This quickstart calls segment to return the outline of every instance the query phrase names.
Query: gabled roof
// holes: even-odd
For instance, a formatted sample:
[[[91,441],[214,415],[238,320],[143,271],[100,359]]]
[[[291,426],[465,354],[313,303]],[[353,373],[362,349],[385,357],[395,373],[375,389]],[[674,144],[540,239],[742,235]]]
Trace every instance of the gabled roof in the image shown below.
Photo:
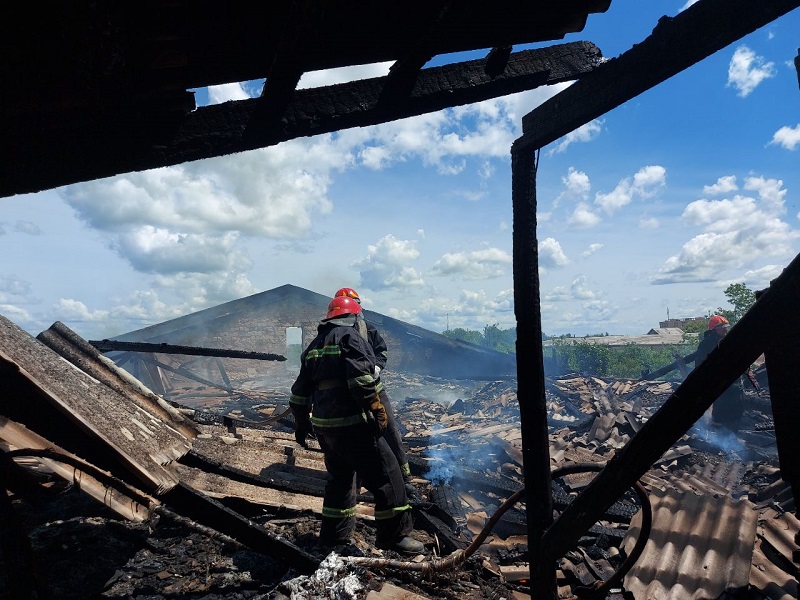
[[[393,370],[403,370],[414,373],[453,378],[487,379],[514,376],[516,372],[516,356],[495,351],[486,347],[455,339],[371,310],[364,310],[365,319],[374,324],[385,337],[390,338],[398,345],[394,350],[401,355],[400,361],[392,364]],[[251,312],[269,310],[289,323],[296,323],[302,305],[315,307],[314,312],[321,319],[325,314],[331,297],[292,285],[287,284],[276,288],[173,319],[115,337],[115,341],[161,343],[176,344],[190,336],[203,346],[218,347],[215,343],[203,341],[203,336],[215,328],[229,328],[239,318],[247,318]],[[230,348],[236,350],[252,350],[252,348]]]

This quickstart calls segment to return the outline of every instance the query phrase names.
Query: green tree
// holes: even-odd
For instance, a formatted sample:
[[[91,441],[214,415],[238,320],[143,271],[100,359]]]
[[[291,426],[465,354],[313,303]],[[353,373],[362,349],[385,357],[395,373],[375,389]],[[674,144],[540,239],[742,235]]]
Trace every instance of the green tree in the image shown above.
[[[755,292],[746,287],[743,283],[736,283],[728,286],[724,292],[729,304],[733,306],[733,310],[719,308],[718,313],[724,316],[733,324],[739,320],[755,302]]]
[[[442,334],[449,338],[460,340],[476,344],[482,344],[482,337],[481,332],[473,330],[469,330],[462,328],[456,328],[451,330],[449,329],[444,331]]]
[[[516,328],[511,328],[504,330],[499,328],[498,323],[491,325],[485,325],[483,333],[483,345],[500,352],[511,353],[515,353],[516,333]]]

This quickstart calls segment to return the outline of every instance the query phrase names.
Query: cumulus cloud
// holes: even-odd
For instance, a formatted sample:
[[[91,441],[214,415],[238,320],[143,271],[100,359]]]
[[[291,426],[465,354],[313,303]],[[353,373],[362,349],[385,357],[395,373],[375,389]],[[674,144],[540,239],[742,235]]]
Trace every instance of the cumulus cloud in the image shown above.
[[[485,279],[499,277],[507,274],[512,262],[512,256],[505,251],[497,248],[485,248],[477,251],[456,253],[447,253],[435,262],[431,270],[431,275],[450,275],[468,279]]]
[[[703,186],[703,195],[715,195],[732,192],[738,190],[738,186],[736,182],[736,176],[732,175],[730,176],[723,176],[719,178],[715,184]]]
[[[356,268],[360,274],[361,285],[369,289],[376,290],[409,287],[418,287],[424,285],[424,280],[421,274],[408,264],[417,259],[420,254],[416,247],[416,242],[412,240],[399,240],[389,233],[374,244],[367,247],[368,253],[366,257],[352,263],[352,267]]]
[[[215,273],[234,270],[247,270],[251,265],[249,258],[242,252],[235,249],[238,234],[231,232],[220,235],[201,235],[172,232],[166,229],[143,225],[120,236],[118,240],[120,254],[125,257],[135,269],[142,272],[169,275],[183,272],[194,273]]]
[[[786,126],[782,127],[774,134],[772,139],[769,143],[770,146],[776,144],[791,151],[795,150],[800,142],[800,123],[793,128]]]
[[[641,218],[638,224],[639,228],[644,229],[655,229],[659,227],[660,223],[657,218],[652,217],[647,218]]]
[[[645,199],[655,196],[666,184],[666,169],[658,165],[644,166],[631,178],[626,178],[620,181],[614,190],[608,193],[602,193],[598,192],[595,196],[594,202],[609,215],[630,203],[636,198]]]
[[[560,139],[554,147],[548,151],[547,155],[551,156],[554,154],[565,152],[572,143],[589,142],[597,138],[601,132],[604,121],[595,119],[583,125],[577,129],[572,131]]]
[[[682,218],[688,225],[701,229],[700,233],[684,244],[680,252],[666,260],[653,282],[659,284],[682,282],[721,280],[727,271],[745,269],[762,257],[787,257],[793,255],[794,243],[799,234],[779,218],[785,211],[784,198],[786,191],[779,180],[750,177],[745,180],[744,189],[758,193],[755,197],[739,195],[719,200],[700,200],[690,203],[684,211]]]
[[[548,237],[540,241],[538,244],[539,266],[546,268],[558,268],[566,266],[570,262],[563,250],[559,242],[552,237]]]
[[[768,62],[745,45],[740,45],[734,52],[729,65],[727,86],[737,88],[737,96],[746,97],[763,81],[776,75],[776,70],[773,62]]]
[[[563,286],[557,286],[549,293],[544,296],[544,300],[551,302],[563,302],[575,300],[584,301],[593,301],[599,298],[601,294],[591,289],[589,277],[582,275],[578,275],[572,282],[568,288]]]
[[[597,214],[592,211],[590,206],[586,203],[580,201],[567,220],[567,223],[572,226],[583,229],[592,227],[599,223],[601,219]]]
[[[213,86],[209,86],[207,89],[209,104],[213,105],[234,100],[244,100],[250,98],[242,83],[229,83]]]
[[[570,199],[587,200],[591,188],[591,184],[588,175],[584,172],[576,170],[574,167],[569,167],[567,175],[561,178],[564,185],[564,189],[556,198],[553,203],[553,207],[557,206],[561,200]]]
[[[587,258],[605,247],[603,243],[591,243],[581,254],[582,258]]]

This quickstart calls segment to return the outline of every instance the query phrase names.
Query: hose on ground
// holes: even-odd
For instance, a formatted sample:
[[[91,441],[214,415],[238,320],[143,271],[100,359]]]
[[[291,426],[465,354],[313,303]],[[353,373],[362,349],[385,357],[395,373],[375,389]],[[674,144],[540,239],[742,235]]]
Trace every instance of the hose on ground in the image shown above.
[[[525,495],[525,488],[522,488],[505,500],[487,522],[481,531],[465,549],[458,550],[443,558],[420,562],[413,562],[381,558],[357,557],[341,557],[348,563],[370,568],[383,568],[423,573],[424,576],[454,568],[464,563],[481,546],[501,517]],[[577,588],[575,593],[582,598],[603,594],[610,588],[617,584],[631,568],[643,551],[650,534],[652,523],[652,509],[648,495],[641,483],[637,481],[634,487],[642,507],[642,523],[640,532],[633,549],[614,574],[605,581],[599,582],[594,586]],[[599,471],[606,465],[602,463],[571,463],[554,470],[551,476],[555,478],[578,473]]]

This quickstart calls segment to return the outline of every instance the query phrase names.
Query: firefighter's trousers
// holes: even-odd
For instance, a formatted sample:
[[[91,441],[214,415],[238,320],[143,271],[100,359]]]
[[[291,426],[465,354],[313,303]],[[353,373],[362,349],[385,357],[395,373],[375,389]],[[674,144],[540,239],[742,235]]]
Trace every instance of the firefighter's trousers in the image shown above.
[[[364,486],[374,495],[375,507],[376,543],[381,544],[391,544],[411,532],[413,525],[410,509],[406,496],[403,477],[397,460],[383,436],[377,439],[370,424],[338,429],[314,428],[324,454],[326,469],[331,477],[325,486],[320,537],[322,544],[333,545],[349,542],[355,525],[356,485],[356,474]]]

